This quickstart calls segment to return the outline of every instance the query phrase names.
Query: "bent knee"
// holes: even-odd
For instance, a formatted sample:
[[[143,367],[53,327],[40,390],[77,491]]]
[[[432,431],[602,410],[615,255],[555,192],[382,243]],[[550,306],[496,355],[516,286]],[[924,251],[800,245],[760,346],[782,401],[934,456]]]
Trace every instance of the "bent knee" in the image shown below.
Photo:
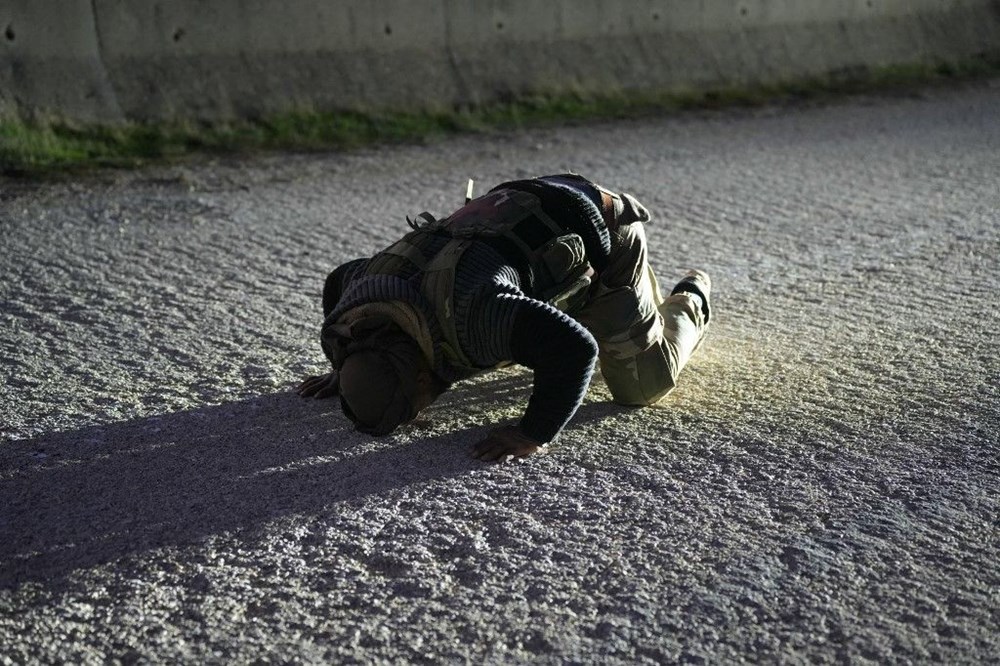
[[[612,402],[621,406],[634,407],[646,407],[654,405],[666,396],[674,388],[672,387],[658,395],[651,397],[643,395],[633,395],[628,393],[617,395],[612,391]]]
[[[615,403],[630,406],[650,406],[664,398],[676,385],[677,367],[668,347],[660,344],[654,344],[644,351],[625,359],[610,357],[604,354],[601,358],[601,370]]]

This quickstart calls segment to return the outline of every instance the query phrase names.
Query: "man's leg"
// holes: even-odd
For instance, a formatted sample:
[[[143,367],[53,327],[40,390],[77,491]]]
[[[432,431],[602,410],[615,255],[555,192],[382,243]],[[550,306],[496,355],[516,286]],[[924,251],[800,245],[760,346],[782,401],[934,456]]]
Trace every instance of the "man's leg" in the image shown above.
[[[593,298],[576,316],[594,335],[599,345],[601,371],[616,403],[630,405],[649,405],[658,401],[674,388],[679,374],[702,339],[709,319],[708,304],[710,285],[707,274],[696,271],[689,273],[675,288],[669,297],[663,298],[654,273],[648,264],[645,234],[640,222],[621,226],[612,232],[612,249],[608,268],[599,276],[599,284]]]

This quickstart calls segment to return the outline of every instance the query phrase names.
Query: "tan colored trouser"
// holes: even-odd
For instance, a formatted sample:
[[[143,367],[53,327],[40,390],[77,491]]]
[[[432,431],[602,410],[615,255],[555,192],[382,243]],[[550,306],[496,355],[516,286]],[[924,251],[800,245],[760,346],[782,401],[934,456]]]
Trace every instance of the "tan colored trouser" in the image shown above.
[[[621,226],[612,233],[612,248],[609,266],[600,274],[600,282],[593,297],[575,316],[594,336],[598,342],[601,371],[616,403],[628,405],[652,405],[674,389],[679,374],[700,342],[707,325],[696,298],[685,292],[663,298],[655,276],[648,264],[646,238],[641,222]]]

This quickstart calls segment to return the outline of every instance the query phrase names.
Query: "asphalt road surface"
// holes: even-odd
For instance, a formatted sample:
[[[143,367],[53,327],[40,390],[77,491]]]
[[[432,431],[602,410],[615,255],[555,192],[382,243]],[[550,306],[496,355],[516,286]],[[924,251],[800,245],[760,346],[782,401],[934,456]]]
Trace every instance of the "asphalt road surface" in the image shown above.
[[[271,155],[27,183],[0,180],[0,416],[0,662],[582,662],[990,662],[1000,656],[1000,314],[1000,80],[908,95],[853,98],[822,106],[759,109],[474,136],[346,154]],[[302,376],[324,369],[317,339],[323,278],[337,263],[375,251],[406,231],[405,214],[450,212],[461,203],[469,176],[482,191],[499,181],[570,169],[634,194],[652,209],[651,260],[668,287],[688,267],[703,267],[714,278],[713,327],[675,392],[652,409],[614,407],[599,377],[571,425],[547,453],[520,464],[484,464],[469,457],[473,444],[495,426],[516,421],[530,393],[530,373],[511,368],[459,385],[404,431],[378,440],[352,431],[335,402],[302,400],[290,390]]]

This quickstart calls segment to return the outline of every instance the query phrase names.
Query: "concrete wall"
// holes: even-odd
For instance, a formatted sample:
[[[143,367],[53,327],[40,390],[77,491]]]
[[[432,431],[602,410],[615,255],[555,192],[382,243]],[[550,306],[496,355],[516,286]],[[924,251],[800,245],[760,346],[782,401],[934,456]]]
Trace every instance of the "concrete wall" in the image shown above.
[[[182,118],[211,119],[254,116],[293,109],[455,108],[534,92],[667,90],[780,81],[858,67],[957,59],[983,53],[1000,53],[1000,0],[545,0],[21,0],[0,0],[0,114],[106,122]]]

